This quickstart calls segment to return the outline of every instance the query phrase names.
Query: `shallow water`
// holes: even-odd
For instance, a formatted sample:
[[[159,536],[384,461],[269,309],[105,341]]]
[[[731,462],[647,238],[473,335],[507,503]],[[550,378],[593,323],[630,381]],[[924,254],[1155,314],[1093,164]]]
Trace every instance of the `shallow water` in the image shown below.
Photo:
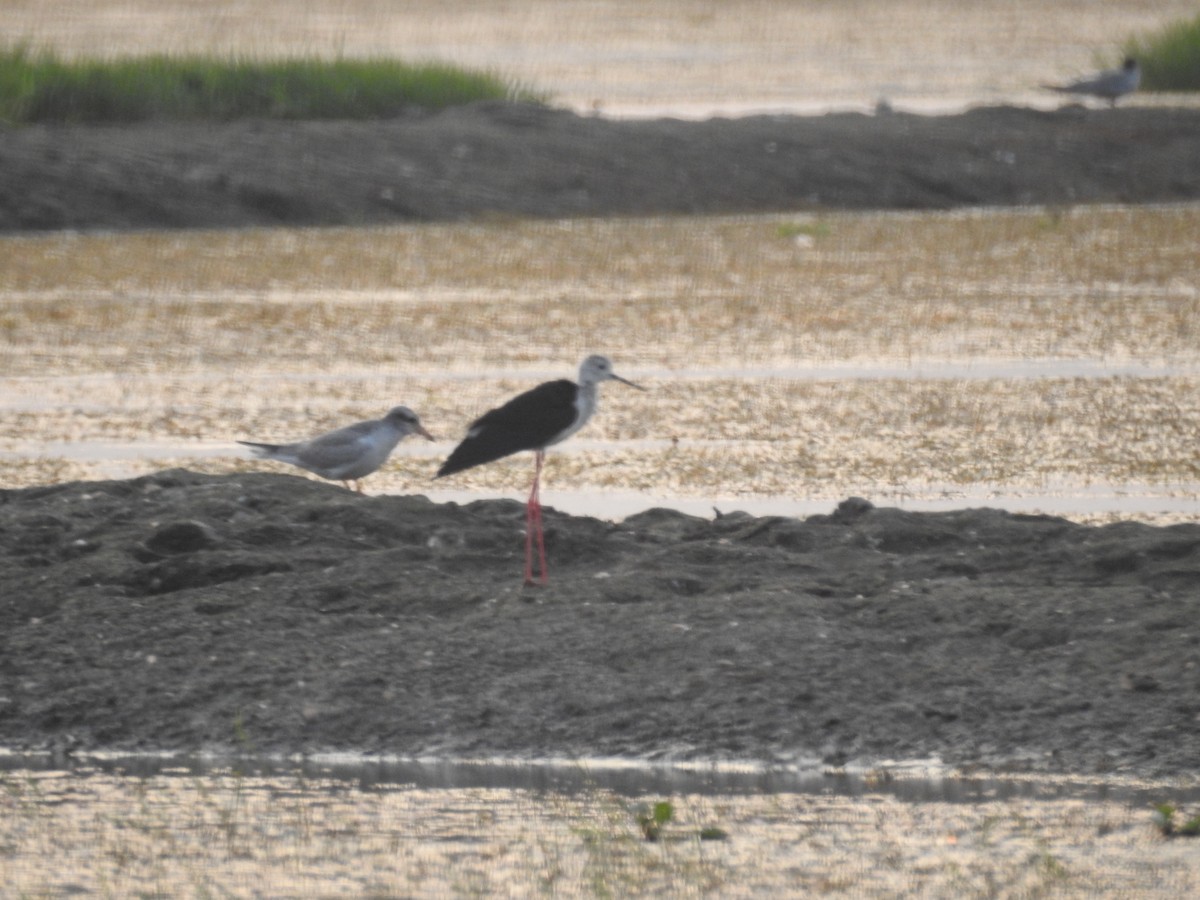
[[[1200,513],[1200,482],[1152,483],[1148,482],[1092,483],[1078,480],[1034,485],[925,483],[914,480],[906,485],[872,485],[869,498],[878,506],[893,506],[913,511],[944,511],[985,506],[1015,513],[1062,516],[1083,522],[1104,522],[1122,519],[1139,519],[1160,524],[1194,520]],[[837,486],[804,486],[805,496],[768,496],[713,493],[702,496],[627,490],[546,489],[545,506],[567,514],[619,521],[651,508],[666,508],[709,519],[736,511],[756,516],[806,517],[831,513],[846,493]],[[241,456],[244,449],[233,443],[213,443],[146,441],[79,441],[14,443],[0,452],[0,462],[16,463],[45,456],[84,464],[93,479],[120,479],[137,477],[157,468],[150,460],[169,461],[170,465],[192,466]],[[437,503],[469,503],[484,497],[524,502],[526,495],[520,490],[477,491],[436,488],[432,482],[402,482],[378,473],[368,484],[368,493],[420,493]],[[431,468],[452,449],[450,444],[414,445],[399,450],[394,457],[428,461]],[[556,453],[575,455],[590,452],[601,457],[615,448],[604,442],[580,440]],[[621,442],[621,450],[662,450],[698,443],[650,440]],[[719,452],[736,454],[736,447],[729,442],[706,442]]]
[[[1065,489],[1059,493],[1025,491],[1017,493],[1003,488],[981,486],[966,490],[948,487],[940,491],[874,491],[873,502],[878,506],[892,506],[916,512],[940,512],[979,507],[1002,509],[1013,513],[1062,516],[1083,522],[1104,522],[1122,519],[1141,519],[1160,524],[1194,520],[1200,513],[1200,483],[1175,486],[1175,495],[1167,494],[1160,485],[1131,485]],[[712,497],[696,498],[613,491],[600,492],[556,491],[544,495],[544,506],[566,513],[618,521],[652,508],[666,508],[709,519],[737,511],[756,516],[780,516],[801,518],[833,512],[841,497],[816,499]],[[480,498],[475,492],[431,491],[425,493],[432,501],[465,503]],[[516,491],[489,495],[523,502],[526,496]]]
[[[970,779],[911,780],[884,772],[797,777],[578,762],[550,766],[383,762],[298,764],[248,760],[230,764],[177,760],[80,760],[77,768],[32,768],[8,758],[17,767],[1,770],[0,865],[6,890],[23,897],[94,893],[112,896],[531,896],[776,896],[823,893],[887,896],[1098,895],[1105,893],[1167,898],[1194,895],[1200,887],[1200,859],[1188,839],[1166,840],[1154,818],[1153,805],[1167,802],[1188,811],[1196,796],[1195,784],[1073,780]],[[663,803],[670,816],[650,841],[642,823]]]

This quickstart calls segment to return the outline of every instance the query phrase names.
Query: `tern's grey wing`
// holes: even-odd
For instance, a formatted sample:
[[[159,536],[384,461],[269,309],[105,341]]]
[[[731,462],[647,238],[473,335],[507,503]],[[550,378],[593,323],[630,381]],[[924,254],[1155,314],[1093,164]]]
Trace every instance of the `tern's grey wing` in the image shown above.
[[[297,449],[296,458],[302,465],[334,473],[331,477],[357,477],[335,474],[346,468],[354,466],[371,453],[373,445],[370,439],[376,423],[359,423],[320,436],[302,445]]]

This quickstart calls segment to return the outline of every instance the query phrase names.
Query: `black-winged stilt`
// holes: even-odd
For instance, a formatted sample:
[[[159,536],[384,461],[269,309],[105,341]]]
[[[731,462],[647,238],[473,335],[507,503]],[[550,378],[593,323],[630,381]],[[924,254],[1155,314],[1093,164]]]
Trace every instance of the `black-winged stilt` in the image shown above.
[[[503,405],[484,414],[471,424],[465,437],[438,470],[436,477],[442,477],[525,450],[535,451],[535,473],[526,508],[526,549],[525,584],[533,584],[533,542],[536,535],[541,584],[547,583],[547,575],[539,489],[545,448],[562,441],[580,429],[597,409],[599,383],[608,380],[616,380],[640,390],[645,389],[615,374],[610,360],[601,355],[591,355],[580,364],[578,384],[562,379],[544,383],[515,397]]]
[[[1091,77],[1061,86],[1045,85],[1047,89],[1065,93],[1089,95],[1109,100],[1114,107],[1119,98],[1136,90],[1140,84],[1141,74],[1139,65],[1134,58],[1126,58],[1121,68],[1102,71]]]
[[[308,441],[289,444],[272,444],[243,441],[237,443],[250,447],[257,456],[298,466],[326,479],[342,481],[349,489],[349,482],[354,481],[357,492],[363,492],[358,481],[380,468],[400,441],[409,434],[418,434],[429,440],[435,439],[420,423],[416,413],[404,406],[396,406],[382,419],[361,422],[323,434]]]

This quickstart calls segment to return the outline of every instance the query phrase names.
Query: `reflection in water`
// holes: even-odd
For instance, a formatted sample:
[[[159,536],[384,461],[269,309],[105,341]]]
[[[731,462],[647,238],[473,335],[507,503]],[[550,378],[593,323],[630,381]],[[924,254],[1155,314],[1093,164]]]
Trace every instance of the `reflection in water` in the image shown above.
[[[907,802],[956,803],[972,804],[1013,799],[1115,801],[1135,805],[1159,802],[1166,791],[1177,802],[1200,801],[1200,785],[1115,778],[1110,779],[1067,776],[962,775],[947,772],[936,760],[896,764],[875,769],[827,769],[816,762],[802,766],[714,763],[659,764],[607,759],[549,760],[454,760],[361,757],[353,754],[324,755],[299,759],[263,756],[215,757],[180,755],[135,755],[105,754],[76,756],[0,753],[0,771],[66,772],[84,778],[97,773],[140,779],[156,776],[235,776],[271,779],[316,779],[353,785],[361,790],[385,790],[401,786],[422,789],[461,790],[478,788],[571,794],[601,790],[628,797],[656,794],[708,796],[794,794],[853,797],[888,795]]]

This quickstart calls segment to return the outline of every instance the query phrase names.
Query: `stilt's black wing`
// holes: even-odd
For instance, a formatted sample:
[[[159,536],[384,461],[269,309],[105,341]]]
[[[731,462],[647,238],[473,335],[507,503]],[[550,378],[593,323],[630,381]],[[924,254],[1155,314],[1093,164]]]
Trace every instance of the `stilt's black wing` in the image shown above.
[[[485,413],[470,426],[467,436],[455,449],[439,469],[437,477],[445,476],[525,450],[535,450],[546,446],[574,423],[576,416],[575,400],[577,388],[573,382],[564,379],[542,384],[514,398],[502,406]]]

